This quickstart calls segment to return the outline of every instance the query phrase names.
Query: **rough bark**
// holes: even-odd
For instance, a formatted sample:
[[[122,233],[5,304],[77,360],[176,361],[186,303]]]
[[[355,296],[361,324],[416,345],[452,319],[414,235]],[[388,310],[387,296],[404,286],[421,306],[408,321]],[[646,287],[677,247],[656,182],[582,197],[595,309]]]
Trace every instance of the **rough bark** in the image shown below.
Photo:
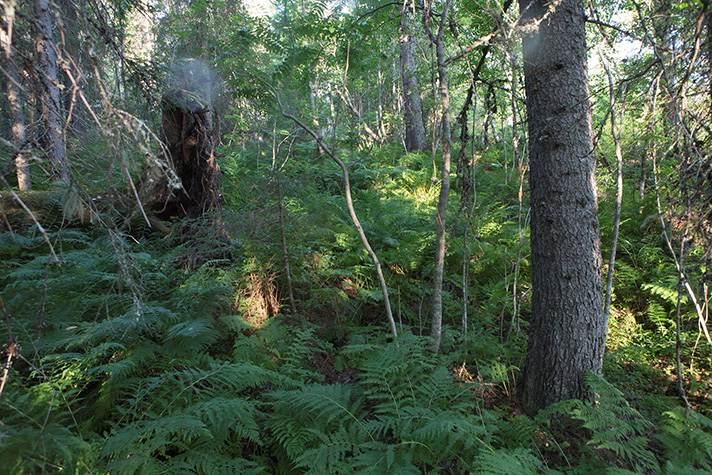
[[[706,21],[707,47],[706,51],[707,59],[707,74],[708,92],[710,104],[712,104],[712,15],[707,15]],[[705,5],[709,5],[712,1],[708,0],[704,0]],[[712,107],[710,107],[708,113],[712,118]]]
[[[520,403],[530,415],[559,400],[587,397],[582,378],[587,371],[600,373],[606,333],[602,304],[601,256],[595,178],[595,161],[592,150],[591,114],[588,85],[584,4],[579,0],[566,0],[550,3],[545,0],[520,0],[523,22],[529,29],[523,40],[523,49],[530,155],[532,282],[532,310],[527,358],[520,384]]]
[[[11,121],[12,141],[15,148],[15,164],[19,191],[20,190],[24,191],[32,189],[30,166],[30,155],[29,148],[27,143],[25,129],[26,129],[19,88],[14,84],[17,78],[16,69],[11,61],[6,61],[6,70],[10,78],[7,82],[7,96]]]
[[[415,59],[413,51],[413,40],[410,33],[411,25],[408,10],[403,8],[399,8],[400,14],[399,30],[400,38],[400,72],[402,84],[402,94],[404,109],[405,135],[405,147],[408,152],[427,150],[427,138],[423,120],[419,86],[417,81]]]
[[[162,101],[162,136],[176,172],[182,183],[182,189],[178,191],[177,196],[168,197],[162,196],[171,190],[166,187],[158,187],[155,195],[156,203],[168,203],[163,211],[156,209],[160,215],[185,216],[194,218],[219,205],[219,183],[220,171],[214,155],[214,133],[212,129],[211,110],[210,104],[199,94],[185,89],[175,89],[165,94]]]
[[[13,60],[12,47],[12,34],[15,15],[15,1],[8,1],[3,4],[2,19],[2,26],[0,30],[0,46],[4,55],[2,62],[5,70],[7,88],[6,90],[11,124],[12,142],[15,148],[15,163],[19,191],[31,190],[31,177],[29,165],[30,156],[26,142],[25,123],[20,94],[17,69]]]
[[[36,28],[35,51],[37,55],[37,76],[43,123],[45,130],[45,151],[51,166],[53,180],[60,180],[69,185],[70,181],[65,152],[62,111],[60,105],[60,95],[57,78],[57,57],[52,38],[53,20],[49,0],[33,0],[33,8]]]

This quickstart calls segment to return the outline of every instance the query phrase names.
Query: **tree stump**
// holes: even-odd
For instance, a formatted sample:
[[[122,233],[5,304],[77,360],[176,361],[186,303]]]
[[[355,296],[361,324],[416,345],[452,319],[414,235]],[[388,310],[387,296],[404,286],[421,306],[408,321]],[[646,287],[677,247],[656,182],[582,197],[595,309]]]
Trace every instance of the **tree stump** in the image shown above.
[[[153,209],[161,217],[177,216],[195,218],[209,210],[219,207],[220,197],[218,192],[220,173],[214,154],[215,134],[212,125],[212,111],[210,105],[201,94],[187,89],[174,89],[164,94],[161,104],[162,108],[162,131],[161,136],[174,169],[182,185],[179,190],[172,192],[172,196],[157,201],[162,209]],[[157,195],[165,194],[169,187],[159,187]]]

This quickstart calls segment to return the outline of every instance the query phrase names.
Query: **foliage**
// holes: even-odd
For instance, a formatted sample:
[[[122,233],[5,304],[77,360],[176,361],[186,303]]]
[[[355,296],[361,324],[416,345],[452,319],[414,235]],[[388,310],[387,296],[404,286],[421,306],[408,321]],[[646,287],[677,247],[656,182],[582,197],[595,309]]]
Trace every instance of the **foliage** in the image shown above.
[[[624,200],[603,379],[588,374],[591,400],[562,402],[533,419],[521,414],[515,393],[526,350],[531,272],[522,87],[514,6],[504,14],[501,2],[454,1],[445,47],[452,55],[497,29],[478,77],[463,143],[453,143],[455,155],[461,152],[449,205],[442,352],[433,356],[427,334],[439,152],[404,153],[396,9],[366,0],[352,11],[324,1],[279,2],[272,17],[253,17],[241,2],[183,0],[153,3],[121,0],[75,11],[56,1],[56,31],[64,31],[61,60],[81,83],[76,90],[64,76],[63,102],[73,107],[64,132],[75,185],[68,189],[44,180],[43,129],[32,122],[32,171],[38,193],[20,194],[42,225],[38,227],[3,190],[0,217],[0,295],[15,346],[0,395],[0,466],[12,473],[370,473],[707,473],[712,471],[712,352],[702,339],[689,296],[680,295],[679,273],[665,235],[676,252],[686,244],[685,274],[698,296],[709,294],[709,126],[704,54],[690,71],[686,128],[675,122],[677,99],[694,45],[692,34],[700,4],[600,2],[596,13],[619,30],[590,30],[591,45],[606,56],[621,43],[624,30],[659,47],[643,47],[619,66],[624,152]],[[222,172],[222,210],[204,219],[170,223],[172,234],[161,237],[133,219],[142,215],[130,183],[142,181],[146,165],[157,157],[160,97],[181,65],[196,58],[207,68],[220,141],[215,153]],[[357,212],[384,269],[401,337],[388,339],[374,271],[352,225],[343,199],[341,175],[313,139],[276,114],[274,92],[279,90],[286,109],[308,124],[348,164]],[[614,173],[607,165],[614,147],[607,131],[608,97],[602,71],[591,71],[603,253],[610,246],[615,192]],[[33,116],[32,15],[21,1],[15,23],[15,62],[20,66],[26,117]],[[435,55],[421,28],[413,32],[424,115],[435,138],[439,104],[432,66]],[[453,118],[462,107],[484,49],[480,46],[449,65]],[[128,41],[143,14],[156,40],[145,57]],[[679,407],[675,347],[678,329],[683,386],[694,411]],[[16,151],[3,140],[0,158],[6,176]],[[8,137],[12,118],[1,116],[0,128]],[[516,168],[515,145],[524,166]]]
[[[570,400],[554,404],[539,413],[536,419],[545,424],[552,424],[551,420],[567,422],[562,415],[578,422],[587,435],[587,445],[601,461],[609,458],[608,465],[634,471],[648,473],[660,471],[660,462],[653,451],[652,430],[657,424],[660,431],[655,437],[662,442],[665,449],[664,466],[665,473],[693,473],[699,470],[708,470],[712,461],[710,426],[710,419],[694,411],[687,411],[678,407],[657,416],[660,420],[650,421],[630,405],[621,391],[601,377],[593,373],[587,373],[585,379],[593,397],[588,401]],[[607,452],[611,454],[610,458],[604,456]]]

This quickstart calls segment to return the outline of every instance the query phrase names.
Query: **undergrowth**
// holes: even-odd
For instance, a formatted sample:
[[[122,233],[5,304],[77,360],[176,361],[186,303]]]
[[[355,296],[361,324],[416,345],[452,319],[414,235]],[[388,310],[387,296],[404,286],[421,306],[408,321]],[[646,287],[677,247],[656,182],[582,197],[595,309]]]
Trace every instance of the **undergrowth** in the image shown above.
[[[709,402],[701,396],[694,412],[681,409],[676,403],[670,366],[655,363],[671,356],[676,283],[669,280],[671,263],[662,250],[659,234],[624,220],[605,373],[608,379],[587,375],[592,399],[559,403],[533,419],[521,414],[516,398],[517,377],[524,360],[529,293],[527,233],[520,242],[518,219],[528,211],[510,198],[518,185],[488,156],[477,171],[480,197],[471,219],[471,242],[461,243],[462,224],[455,226],[447,263],[445,324],[441,353],[433,356],[427,335],[427,294],[433,236],[432,215],[435,198],[429,158],[415,154],[395,159],[386,147],[363,159],[354,170],[357,204],[375,249],[383,259],[400,335],[394,342],[386,331],[381,300],[368,259],[352,229],[334,175],[329,167],[299,162],[281,178],[246,163],[246,155],[226,155],[224,167],[234,189],[218,222],[176,223],[173,237],[139,236],[88,228],[50,230],[61,265],[50,259],[44,238],[26,224],[0,234],[0,294],[7,316],[7,328],[19,346],[0,396],[0,469],[12,474],[70,471],[74,473],[156,474],[276,473],[281,474],[434,473],[513,474],[542,473],[707,473],[712,471],[712,421],[705,415]],[[684,346],[683,355],[698,395],[710,388],[703,371],[709,367],[709,351]],[[468,332],[460,334],[461,258],[464,246],[469,258]],[[284,228],[297,313],[288,310],[280,225]],[[277,179],[283,182],[281,202],[274,189]],[[286,213],[282,222],[274,217],[281,205]],[[322,178],[307,181],[300,177],[317,173]]]

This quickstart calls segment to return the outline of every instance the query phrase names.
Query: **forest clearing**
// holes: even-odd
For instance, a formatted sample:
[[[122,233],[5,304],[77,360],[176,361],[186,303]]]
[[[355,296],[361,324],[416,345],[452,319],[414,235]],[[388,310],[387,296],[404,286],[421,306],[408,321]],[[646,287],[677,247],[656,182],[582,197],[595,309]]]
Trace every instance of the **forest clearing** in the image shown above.
[[[627,474],[712,474],[712,106],[712,2],[655,0],[425,0],[421,2],[373,0],[0,0],[0,309],[3,372],[0,381],[0,474]]]

